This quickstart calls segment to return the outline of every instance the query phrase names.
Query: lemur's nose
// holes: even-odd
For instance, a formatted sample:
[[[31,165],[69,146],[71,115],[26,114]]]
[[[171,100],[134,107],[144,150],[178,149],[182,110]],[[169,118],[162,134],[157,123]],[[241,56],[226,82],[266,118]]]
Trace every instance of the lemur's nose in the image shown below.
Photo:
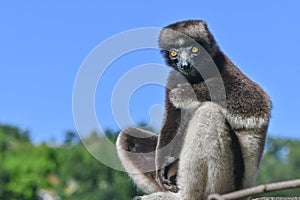
[[[187,70],[191,68],[191,64],[189,62],[185,61],[184,61],[180,63],[180,68],[183,70]]]

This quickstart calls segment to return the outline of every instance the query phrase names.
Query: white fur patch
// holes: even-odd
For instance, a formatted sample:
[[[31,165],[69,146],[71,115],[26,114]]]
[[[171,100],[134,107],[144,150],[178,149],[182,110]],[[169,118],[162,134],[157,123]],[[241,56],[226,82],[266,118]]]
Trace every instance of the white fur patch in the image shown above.
[[[269,120],[267,116],[263,117],[253,117],[245,118],[232,114],[225,109],[223,108],[222,107],[221,111],[228,121],[232,128],[237,129],[247,128],[246,129],[260,128],[265,125],[267,125]]]
[[[178,108],[188,110],[194,110],[200,106],[201,104],[201,103],[197,101],[194,101],[190,100],[192,101],[186,100],[188,101],[180,102],[173,103],[176,108]]]
[[[180,46],[184,45],[185,41],[185,40],[181,38],[175,41],[176,43],[176,45]]]

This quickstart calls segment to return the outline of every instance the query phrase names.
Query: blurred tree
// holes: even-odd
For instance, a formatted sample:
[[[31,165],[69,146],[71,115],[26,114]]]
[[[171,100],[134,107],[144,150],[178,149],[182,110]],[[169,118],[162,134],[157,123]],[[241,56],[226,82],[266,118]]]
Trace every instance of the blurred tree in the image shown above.
[[[54,160],[55,156],[50,148],[43,144],[36,147],[30,144],[21,143],[17,146],[6,154],[6,158],[3,163],[4,168],[9,175],[9,181],[6,185],[6,190],[11,194],[12,198],[33,199],[35,196],[38,188],[50,188],[51,186],[46,178],[50,173],[55,173],[56,169],[56,165]]]
[[[8,136],[8,138],[10,138],[14,140],[29,142],[30,140],[30,135],[28,131],[26,130],[22,130],[17,127],[8,125],[0,125],[0,131],[4,134]]]
[[[0,199],[9,199],[10,195],[9,194],[6,190],[6,188],[4,186],[8,184],[9,180],[10,179],[9,174],[4,168],[2,162],[0,162]]]
[[[77,133],[73,131],[68,131],[65,133],[64,144],[68,145],[75,144],[76,144],[80,141],[79,137]]]
[[[281,181],[300,178],[300,140],[294,140],[278,138],[268,138],[265,153],[263,157],[258,176],[257,183],[258,185],[261,184]],[[282,191],[272,192],[259,196],[280,196],[284,197],[293,196],[300,196],[300,189],[299,188],[295,189],[288,190]]]

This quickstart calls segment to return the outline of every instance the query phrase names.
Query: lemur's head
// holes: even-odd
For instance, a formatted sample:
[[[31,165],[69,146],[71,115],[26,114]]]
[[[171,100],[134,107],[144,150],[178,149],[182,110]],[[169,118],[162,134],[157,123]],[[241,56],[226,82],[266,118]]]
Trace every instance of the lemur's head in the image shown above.
[[[161,32],[159,40],[161,51],[165,58],[167,64],[180,72],[187,77],[193,77],[200,76],[196,67],[200,68],[201,59],[205,59],[207,52],[212,59],[219,55],[220,51],[212,35],[209,31],[206,22],[199,20],[189,20],[175,23],[165,27]]]

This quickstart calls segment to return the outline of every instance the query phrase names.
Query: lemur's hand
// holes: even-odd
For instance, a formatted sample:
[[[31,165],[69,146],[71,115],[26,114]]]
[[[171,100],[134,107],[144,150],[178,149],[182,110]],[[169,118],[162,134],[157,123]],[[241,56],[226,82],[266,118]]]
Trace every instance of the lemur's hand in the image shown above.
[[[200,103],[197,98],[195,93],[191,85],[187,83],[183,83],[185,84],[178,84],[178,86],[170,91],[169,96],[171,102],[176,108],[185,109],[192,109],[198,107],[199,107]]]

